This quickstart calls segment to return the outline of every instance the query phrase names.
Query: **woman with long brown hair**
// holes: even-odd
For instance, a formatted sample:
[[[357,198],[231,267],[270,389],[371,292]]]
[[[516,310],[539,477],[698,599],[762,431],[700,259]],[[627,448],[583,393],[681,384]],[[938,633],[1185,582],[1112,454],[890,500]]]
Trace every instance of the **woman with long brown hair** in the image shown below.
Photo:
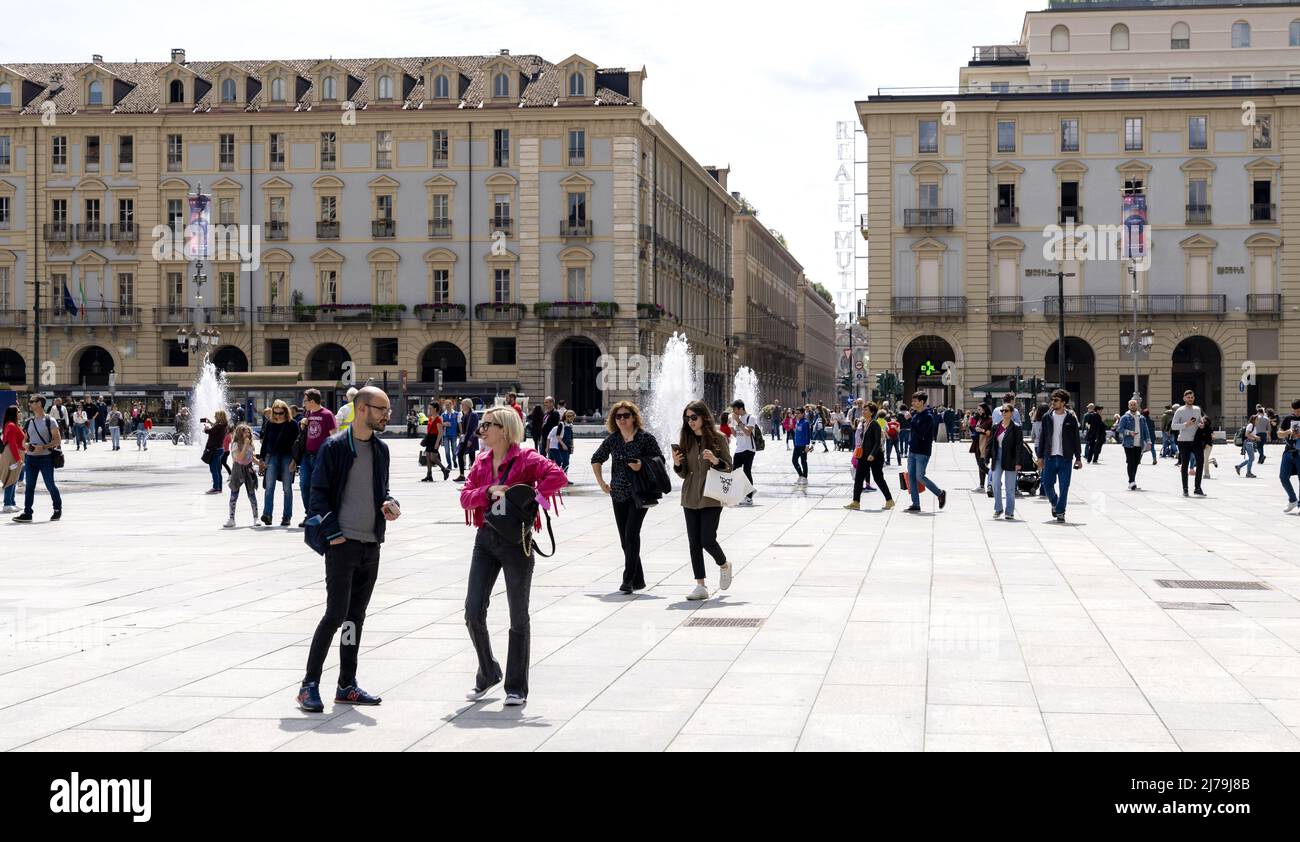
[[[607,436],[591,458],[591,465],[598,485],[611,499],[625,562],[623,578],[619,590],[626,595],[646,588],[640,553],[641,529],[648,509],[639,505],[634,492],[633,474],[644,469],[644,458],[663,457],[662,451],[653,435],[645,429],[639,408],[632,401],[618,401],[611,409],[606,421]],[[606,483],[602,470],[603,463],[613,458],[610,483]]]
[[[726,590],[731,586],[732,568],[717,540],[717,533],[722,507],[721,502],[702,496],[708,471],[715,467],[729,473],[732,467],[731,458],[726,440],[715,427],[712,414],[704,401],[693,401],[685,407],[679,443],[672,446],[674,470],[683,480],[681,498],[686,524],[691,560],[696,586],[686,599],[695,601],[707,599],[709,594],[705,579],[703,554],[706,550],[720,567],[720,590]]]

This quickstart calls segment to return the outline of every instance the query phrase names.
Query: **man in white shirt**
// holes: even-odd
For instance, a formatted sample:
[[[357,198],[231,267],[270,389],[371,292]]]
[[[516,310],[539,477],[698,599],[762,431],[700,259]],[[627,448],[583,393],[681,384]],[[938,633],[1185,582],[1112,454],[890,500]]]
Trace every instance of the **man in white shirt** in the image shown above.
[[[732,425],[735,442],[733,453],[733,468],[743,468],[746,477],[753,484],[752,466],[755,456],[755,448],[753,437],[757,431],[757,418],[747,413],[743,400],[737,399],[731,404],[733,421]],[[737,505],[742,506],[753,506],[753,491]]]
[[[1082,463],[1078,419],[1068,408],[1070,393],[1058,387],[1050,396],[1051,411],[1041,418],[1039,436],[1035,443],[1037,454],[1037,464],[1042,475],[1042,488],[1052,507],[1052,513],[1058,522],[1065,523],[1065,514],[1073,470],[1082,469]]]
[[[1256,421],[1255,432],[1259,439],[1256,445],[1257,454],[1259,463],[1263,464],[1265,460],[1264,446],[1270,435],[1271,431],[1271,422],[1265,408],[1262,404],[1258,404],[1256,408]]]
[[[1188,389],[1183,396],[1184,404],[1175,411],[1170,427],[1177,435],[1178,457],[1184,496],[1188,496],[1188,471],[1189,461],[1195,449],[1195,439],[1203,414],[1201,408],[1195,405],[1195,393]],[[1202,487],[1205,458],[1199,454],[1196,460],[1194,493],[1198,496],[1205,496]]]

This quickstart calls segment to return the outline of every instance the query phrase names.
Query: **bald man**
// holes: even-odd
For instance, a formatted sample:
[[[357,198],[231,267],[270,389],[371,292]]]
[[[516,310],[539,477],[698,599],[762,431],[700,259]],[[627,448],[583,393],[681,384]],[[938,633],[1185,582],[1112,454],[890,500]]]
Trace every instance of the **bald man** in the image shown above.
[[[318,687],[326,655],[335,633],[343,628],[339,646],[340,667],[335,704],[378,705],[382,700],[359,688],[356,679],[358,655],[366,611],[377,579],[380,546],[384,539],[386,522],[398,519],[401,509],[389,493],[389,453],[385,443],[374,434],[384,429],[391,414],[390,399],[381,389],[369,386],[358,391],[354,398],[355,412],[350,430],[327,439],[319,450],[311,487],[308,519],[319,519],[319,530],[330,541],[325,556],[327,607],[311,641],[305,676],[296,700],[300,708],[311,713],[324,711]]]

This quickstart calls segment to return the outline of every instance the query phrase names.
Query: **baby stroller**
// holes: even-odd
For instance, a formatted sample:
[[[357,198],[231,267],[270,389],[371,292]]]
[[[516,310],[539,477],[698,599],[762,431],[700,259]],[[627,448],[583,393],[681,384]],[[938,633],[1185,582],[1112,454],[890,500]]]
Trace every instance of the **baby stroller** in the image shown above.
[[[853,427],[848,424],[841,424],[838,429],[839,434],[836,438],[835,445],[837,451],[852,451],[856,448],[854,444],[855,438],[855,433]]]
[[[1032,496],[1038,495],[1041,489],[1041,474],[1037,469],[1034,457],[1028,444],[1022,440],[1020,447],[1020,455],[1019,459],[1022,470],[1017,472],[1016,483],[1016,488],[1018,492]]]

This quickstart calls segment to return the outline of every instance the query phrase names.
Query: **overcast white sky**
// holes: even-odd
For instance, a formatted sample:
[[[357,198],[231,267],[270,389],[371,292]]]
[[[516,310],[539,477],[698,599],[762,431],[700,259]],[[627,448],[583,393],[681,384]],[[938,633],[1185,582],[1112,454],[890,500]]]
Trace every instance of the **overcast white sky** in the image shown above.
[[[381,2],[230,0],[192,5],[124,0],[111,3],[61,0],[54,12],[34,6],[11,9],[0,32],[0,61],[82,61],[99,52],[109,61],[166,60],[172,47],[184,47],[192,60],[492,53],[503,48],[556,61],[578,52],[601,66],[648,67],[645,106],[704,164],[731,165],[730,185],[759,209],[761,222],[782,232],[810,277],[835,288],[835,122],[855,119],[854,103],[884,86],[956,85],[959,66],[969,59],[972,45],[1010,43],[1018,38],[1025,10],[1045,7],[1043,0],[948,0],[927,3],[821,0],[798,3],[664,0],[633,4],[591,0],[389,1]],[[858,284],[866,286],[865,261],[861,261]]]

